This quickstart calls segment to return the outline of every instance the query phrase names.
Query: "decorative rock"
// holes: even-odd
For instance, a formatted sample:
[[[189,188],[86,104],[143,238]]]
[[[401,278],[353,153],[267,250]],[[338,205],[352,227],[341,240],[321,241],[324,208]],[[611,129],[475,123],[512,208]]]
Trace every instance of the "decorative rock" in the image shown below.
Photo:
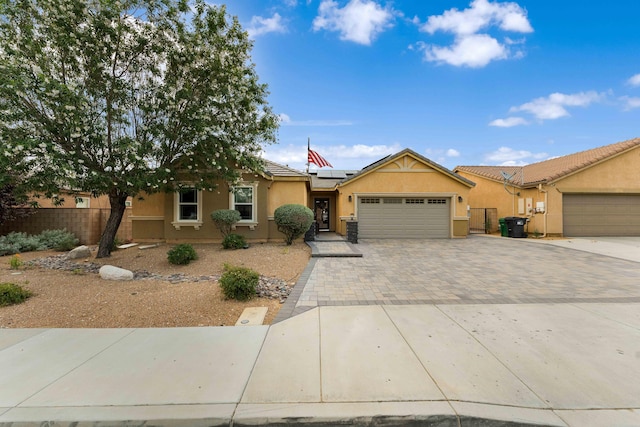
[[[109,280],[125,281],[132,280],[134,276],[132,272],[128,270],[113,266],[109,265],[103,265],[99,270],[99,274],[102,279]]]
[[[63,254],[34,259],[26,262],[26,265],[49,269],[96,274],[103,268],[108,267],[92,262],[87,262],[77,263],[66,259],[67,254]],[[261,276],[256,287],[256,295],[263,298],[276,299],[284,303],[295,285],[295,282],[288,283],[284,280],[274,277],[269,277]],[[169,275],[163,275],[150,272],[146,270],[135,270],[126,280],[156,280],[167,281],[171,283],[196,282],[214,282],[220,279],[220,275],[209,275],[193,276],[183,273],[177,273]],[[112,269],[117,267],[110,266]]]
[[[84,245],[77,247],[72,250],[66,254],[65,259],[74,259],[87,258],[91,257],[91,253],[90,248]]]

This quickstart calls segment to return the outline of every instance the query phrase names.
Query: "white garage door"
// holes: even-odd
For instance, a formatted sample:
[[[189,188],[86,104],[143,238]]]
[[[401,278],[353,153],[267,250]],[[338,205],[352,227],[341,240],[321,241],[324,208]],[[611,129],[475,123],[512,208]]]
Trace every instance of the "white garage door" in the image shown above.
[[[413,197],[409,198],[395,197],[360,197],[358,201],[358,238],[383,238],[413,239],[436,238],[450,238],[450,198],[424,197]]]
[[[563,194],[563,234],[569,237],[592,236],[640,236],[640,195],[606,194]]]

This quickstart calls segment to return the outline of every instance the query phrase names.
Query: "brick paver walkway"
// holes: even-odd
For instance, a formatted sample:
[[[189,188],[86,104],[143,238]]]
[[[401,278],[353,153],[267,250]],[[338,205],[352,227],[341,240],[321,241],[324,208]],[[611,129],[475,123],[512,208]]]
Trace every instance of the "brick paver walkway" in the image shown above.
[[[303,289],[299,289],[294,314],[316,306],[335,305],[389,304],[524,303],[609,302],[640,302],[640,264],[633,262],[569,249],[517,240],[471,236],[464,240],[421,240],[409,241],[387,240],[362,240],[357,246],[363,258],[321,258],[313,261],[307,270]]]

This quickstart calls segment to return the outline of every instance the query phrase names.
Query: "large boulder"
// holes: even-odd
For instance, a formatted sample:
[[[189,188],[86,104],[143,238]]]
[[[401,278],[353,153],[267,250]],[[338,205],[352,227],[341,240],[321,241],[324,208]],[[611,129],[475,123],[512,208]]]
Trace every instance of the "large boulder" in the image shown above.
[[[99,274],[102,279],[108,280],[125,281],[132,280],[134,275],[131,271],[117,267],[109,265],[103,265],[99,270]]]
[[[70,251],[66,254],[66,259],[68,260],[86,258],[84,259],[91,257],[91,253],[90,248],[84,245],[77,247]]]

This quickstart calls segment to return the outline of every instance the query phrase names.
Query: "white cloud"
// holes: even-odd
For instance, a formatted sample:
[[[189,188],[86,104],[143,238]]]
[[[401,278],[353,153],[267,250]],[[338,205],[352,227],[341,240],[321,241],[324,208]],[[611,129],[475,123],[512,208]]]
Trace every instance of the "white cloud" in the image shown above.
[[[323,0],[320,5],[318,11],[318,15],[313,22],[313,27],[314,31],[324,30],[340,32],[340,39],[366,45],[370,45],[375,38],[386,29],[392,26],[394,16],[392,11],[382,7],[374,1],[368,0],[351,0],[342,8],[339,7],[337,2],[332,0]]]
[[[594,91],[571,94],[554,93],[546,97],[537,98],[530,102],[515,107],[511,107],[510,112],[515,112],[524,111],[530,113],[540,120],[549,120],[556,119],[570,115],[568,111],[565,107],[586,107],[593,103],[598,102],[604,98],[605,94],[600,94]]]
[[[619,99],[624,103],[623,106],[624,111],[628,111],[636,108],[640,108],[640,97],[630,97],[624,96]]]
[[[628,79],[627,83],[632,86],[640,86],[640,73],[638,74],[637,74]]]
[[[477,33],[481,30],[496,25],[504,31],[527,33],[534,32],[528,20],[526,11],[516,3],[506,3],[490,2],[486,0],[475,0],[470,3],[470,7],[461,11],[455,8],[446,11],[441,15],[434,15],[429,17],[426,23],[422,26],[421,30],[432,34],[438,31],[450,32],[457,35],[469,35]]]
[[[393,154],[402,150],[398,144],[390,145],[371,145],[357,144],[352,146],[341,145],[337,146],[332,146],[325,149],[331,155],[337,158],[349,158],[353,159],[358,158],[373,160],[378,160],[390,154]],[[364,167],[365,165],[360,166]]]
[[[516,3],[508,2],[502,3],[485,0],[475,0],[470,3],[470,7],[461,11],[455,8],[446,11],[441,15],[430,16],[425,24],[420,27],[421,31],[433,34],[438,31],[448,32],[456,35],[453,44],[447,47],[424,45],[425,60],[449,64],[456,66],[466,66],[474,68],[486,66],[489,62],[510,57],[520,58],[525,55],[520,49],[512,53],[508,46],[516,44],[523,44],[523,40],[514,41],[506,37],[504,43],[500,43],[496,38],[480,32],[495,25],[503,31],[523,33],[531,33],[533,29],[528,20],[526,11]]]
[[[446,152],[447,157],[458,157],[460,156],[460,152],[458,150],[454,149],[448,149]]]
[[[445,63],[456,66],[467,66],[473,68],[483,67],[493,60],[504,59],[508,57],[508,50],[495,39],[490,36],[482,34],[460,37],[455,40],[454,44],[449,47],[440,47],[432,45],[424,45],[425,59],[431,62]]]
[[[487,162],[501,166],[522,166],[534,162],[540,161],[548,158],[548,154],[543,152],[541,153],[535,153],[525,150],[517,150],[507,147],[500,147],[499,149],[486,155],[485,158]]]
[[[489,123],[489,126],[501,127],[505,127],[505,128],[529,124],[529,122],[523,118],[519,117],[509,117],[504,119],[496,119]]]
[[[314,145],[312,140],[312,149],[317,151],[337,169],[349,169],[358,170],[390,154],[398,153],[402,148],[398,144],[388,145],[370,145],[358,144],[351,146],[344,145],[320,146]],[[266,147],[262,154],[264,158],[296,169],[303,170],[306,168],[307,156],[307,144],[290,144],[286,146],[276,145]]]
[[[285,33],[287,30],[282,18],[278,13],[274,13],[274,15],[270,18],[266,18],[259,16],[253,16],[247,30],[250,38],[254,38],[264,34],[276,32],[281,33]]]

